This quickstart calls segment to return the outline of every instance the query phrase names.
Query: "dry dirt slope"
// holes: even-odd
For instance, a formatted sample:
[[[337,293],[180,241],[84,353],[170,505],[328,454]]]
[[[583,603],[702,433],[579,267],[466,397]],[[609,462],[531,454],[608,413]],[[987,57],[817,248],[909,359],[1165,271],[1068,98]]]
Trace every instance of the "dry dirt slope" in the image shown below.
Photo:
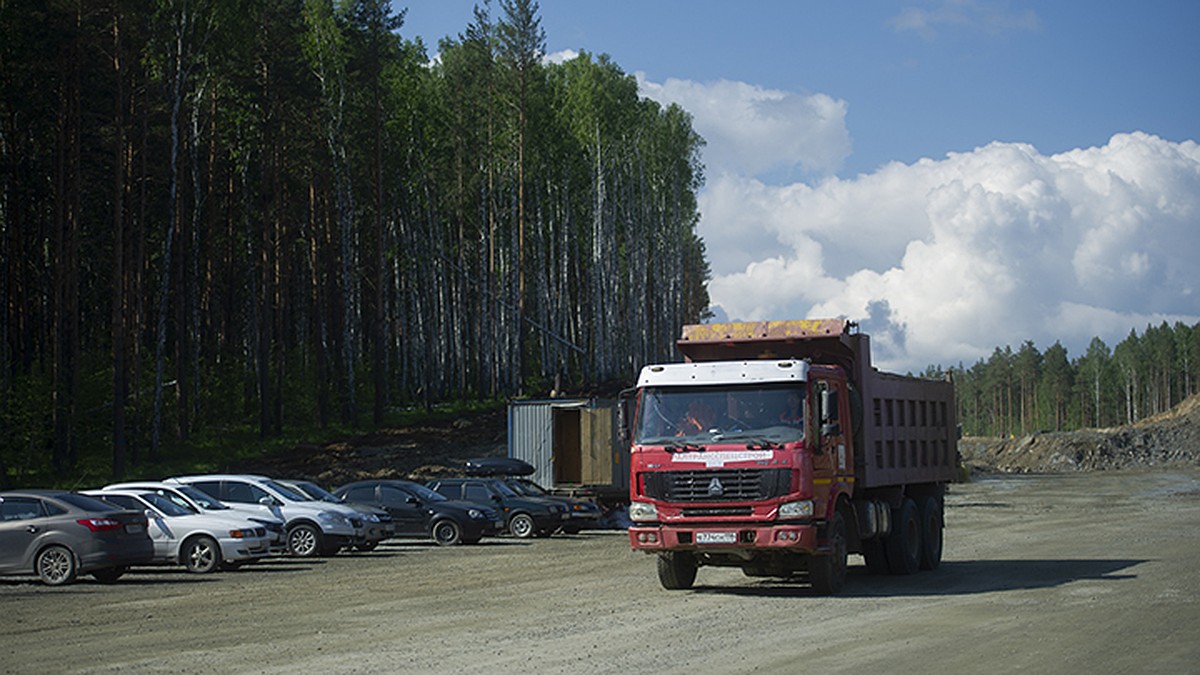
[[[1018,473],[1105,470],[1131,468],[1182,466],[1200,466],[1200,395],[1194,395],[1170,411],[1131,425],[1107,429],[1037,433],[1013,439],[965,438],[960,440],[959,449],[965,466],[974,472],[987,471]]]

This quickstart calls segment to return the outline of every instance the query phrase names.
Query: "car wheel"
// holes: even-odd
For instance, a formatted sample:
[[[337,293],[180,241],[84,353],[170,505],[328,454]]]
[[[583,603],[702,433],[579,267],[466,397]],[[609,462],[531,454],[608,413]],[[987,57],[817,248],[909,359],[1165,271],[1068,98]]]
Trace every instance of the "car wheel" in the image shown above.
[[[197,536],[185,541],[181,553],[182,561],[189,573],[204,574],[216,571],[221,563],[222,555],[218,543],[209,536]]]
[[[926,498],[920,505],[919,514],[922,530],[922,552],[920,564],[920,570],[933,570],[938,568],[942,559],[944,530],[943,513],[940,500],[932,496]]]
[[[62,546],[54,545],[42,550],[36,557],[35,566],[38,575],[43,583],[50,586],[56,586],[70,583],[76,578],[77,569],[73,552]]]
[[[432,537],[437,544],[441,546],[448,546],[458,544],[462,540],[461,529],[457,523],[451,520],[445,519],[437,521],[433,524],[431,532]]]
[[[535,534],[535,524],[533,519],[530,515],[523,513],[517,513],[510,519],[508,527],[510,533],[519,538],[529,538]]]
[[[91,574],[100,583],[108,584],[116,582],[119,578],[125,574],[128,568],[121,566],[94,570]]]
[[[292,555],[299,557],[317,557],[322,551],[320,532],[314,526],[302,523],[294,526],[288,531],[287,540],[288,548]]]

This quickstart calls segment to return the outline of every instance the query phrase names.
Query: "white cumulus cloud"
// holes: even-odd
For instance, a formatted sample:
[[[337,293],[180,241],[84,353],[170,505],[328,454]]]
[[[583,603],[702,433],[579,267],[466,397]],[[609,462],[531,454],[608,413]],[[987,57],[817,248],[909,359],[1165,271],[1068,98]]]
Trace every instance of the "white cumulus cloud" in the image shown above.
[[[741,82],[724,80],[708,83],[669,78],[664,84],[647,81],[643,73],[637,73],[641,95],[665,105],[675,102],[692,114],[695,128],[709,143],[704,157],[707,166],[720,172],[728,171],[752,176],[775,170],[795,168],[808,173],[823,173],[835,171],[850,153],[850,138],[845,122],[847,103],[824,94],[805,94],[765,88]]]
[[[875,354],[885,368],[917,371],[930,364],[972,363],[1002,345],[1018,346],[1029,338],[1043,350],[1058,339],[1077,357],[1094,335],[1113,345],[1133,330],[1165,321],[1200,322],[1200,147],[1194,141],[1172,142],[1144,133],[1115,135],[1106,145],[1046,156],[1027,144],[1000,143],[913,164],[894,163],[849,180],[831,178],[809,185],[768,186],[753,179],[723,176],[711,182],[701,197],[701,232],[708,244],[715,274],[709,289],[714,305],[733,320],[841,316],[860,321],[876,339]]]

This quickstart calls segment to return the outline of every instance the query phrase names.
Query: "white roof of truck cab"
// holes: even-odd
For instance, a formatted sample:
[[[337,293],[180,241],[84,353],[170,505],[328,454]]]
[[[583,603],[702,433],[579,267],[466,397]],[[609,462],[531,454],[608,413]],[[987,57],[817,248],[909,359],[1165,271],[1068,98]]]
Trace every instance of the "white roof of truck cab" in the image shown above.
[[[785,360],[719,361],[651,365],[643,368],[638,379],[638,387],[723,385],[787,382],[802,382],[807,380],[809,364],[803,360]]]

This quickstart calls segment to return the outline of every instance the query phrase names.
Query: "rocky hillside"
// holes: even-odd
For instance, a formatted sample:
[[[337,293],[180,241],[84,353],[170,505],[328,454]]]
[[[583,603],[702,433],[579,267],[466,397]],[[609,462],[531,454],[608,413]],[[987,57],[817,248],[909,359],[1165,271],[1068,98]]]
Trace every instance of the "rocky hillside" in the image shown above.
[[[1194,395],[1172,410],[1132,425],[1108,429],[1037,433],[1010,439],[980,438],[964,438],[958,443],[964,466],[973,473],[986,472],[1020,473],[1082,471],[1179,466],[1200,466],[1200,395]]]

